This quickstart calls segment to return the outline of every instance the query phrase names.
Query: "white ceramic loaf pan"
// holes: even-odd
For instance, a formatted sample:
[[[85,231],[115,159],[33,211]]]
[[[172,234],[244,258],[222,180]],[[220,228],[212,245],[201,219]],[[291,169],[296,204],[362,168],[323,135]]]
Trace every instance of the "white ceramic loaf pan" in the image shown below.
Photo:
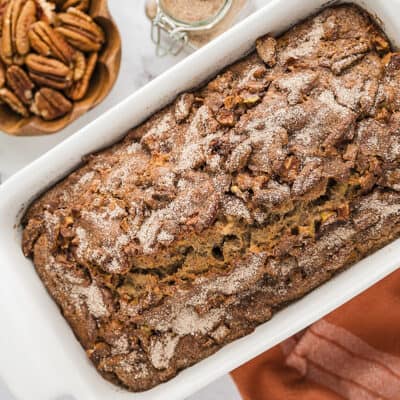
[[[214,355],[181,373],[174,379],[147,392],[133,394],[119,389],[102,379],[86,358],[85,354],[37,276],[31,261],[24,257],[20,248],[19,220],[26,206],[41,192],[52,185],[78,165],[82,156],[105,146],[121,138],[128,129],[136,125],[173,99],[178,93],[196,86],[228,64],[244,55],[251,48],[258,37],[270,32],[276,35],[326,4],[326,0],[275,0],[266,2],[265,7],[137,92],[11,178],[0,189],[0,376],[18,400],[53,400],[57,399],[96,400],[179,400],[273,346],[317,320],[395,270],[400,264],[400,241],[398,240],[339,275],[310,294],[280,312],[250,335],[226,346]],[[400,44],[400,0],[358,0],[354,1],[376,16],[395,45]]]

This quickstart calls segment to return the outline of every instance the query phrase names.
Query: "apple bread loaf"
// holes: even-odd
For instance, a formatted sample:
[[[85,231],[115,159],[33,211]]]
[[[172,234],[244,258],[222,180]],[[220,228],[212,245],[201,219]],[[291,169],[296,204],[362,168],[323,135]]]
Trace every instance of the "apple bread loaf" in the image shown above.
[[[400,236],[400,55],[392,52],[387,38],[366,12],[352,5],[342,5],[325,9],[276,39],[268,35],[259,39],[254,52],[226,69],[203,88],[181,95],[171,104],[128,133],[122,141],[85,159],[83,165],[33,203],[23,219],[23,252],[32,259],[40,277],[97,369],[107,379],[132,391],[143,391],[173,377],[181,370],[214,353],[225,344],[249,333],[287,303],[302,296],[337,273]]]

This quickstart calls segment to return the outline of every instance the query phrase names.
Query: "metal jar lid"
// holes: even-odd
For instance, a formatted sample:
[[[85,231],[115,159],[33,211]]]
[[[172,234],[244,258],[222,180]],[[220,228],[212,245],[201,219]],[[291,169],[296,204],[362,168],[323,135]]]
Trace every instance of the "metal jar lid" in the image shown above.
[[[146,6],[146,14],[152,20],[151,33],[151,38],[156,47],[157,55],[162,56],[168,54],[178,55],[186,46],[196,51],[197,46],[192,43],[189,38],[189,34],[193,32],[207,32],[211,30],[215,27],[225,18],[232,7],[233,0],[225,0],[221,2],[221,6],[215,14],[206,19],[190,22],[180,20],[170,14],[163,6],[163,0],[149,0]]]

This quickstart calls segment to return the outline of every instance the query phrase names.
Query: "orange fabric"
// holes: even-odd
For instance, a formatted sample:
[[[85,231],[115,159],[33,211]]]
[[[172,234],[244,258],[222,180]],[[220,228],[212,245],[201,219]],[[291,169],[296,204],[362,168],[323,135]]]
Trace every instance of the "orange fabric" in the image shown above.
[[[400,400],[400,270],[399,270],[305,330],[232,372],[233,377],[244,400]]]

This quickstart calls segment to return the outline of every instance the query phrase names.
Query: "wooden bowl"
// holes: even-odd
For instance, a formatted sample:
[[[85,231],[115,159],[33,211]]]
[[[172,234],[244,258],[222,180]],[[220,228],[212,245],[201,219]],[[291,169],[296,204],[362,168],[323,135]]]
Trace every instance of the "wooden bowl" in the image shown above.
[[[121,38],[117,27],[108,9],[107,0],[92,0],[89,13],[96,22],[103,28],[106,38],[106,42],[100,52],[96,67],[91,79],[90,85],[86,96],[80,101],[74,102],[73,109],[68,114],[61,118],[51,121],[45,121],[38,117],[33,115],[27,118],[23,118],[12,111],[5,105],[0,105],[0,130],[8,134],[16,136],[31,136],[49,134],[59,131],[101,102],[107,96],[116,80],[119,71],[121,58]]]

